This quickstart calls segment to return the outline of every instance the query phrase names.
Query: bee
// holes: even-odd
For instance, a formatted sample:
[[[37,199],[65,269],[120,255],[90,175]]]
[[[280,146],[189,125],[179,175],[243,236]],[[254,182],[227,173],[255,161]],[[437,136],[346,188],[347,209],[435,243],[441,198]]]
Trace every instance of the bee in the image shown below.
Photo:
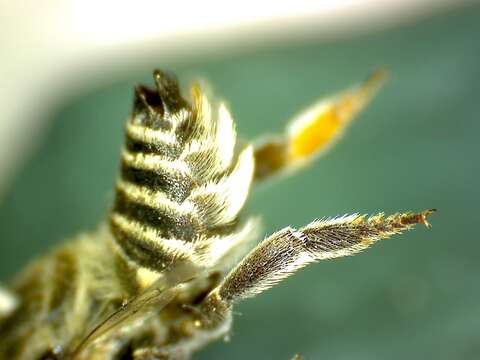
[[[177,79],[157,69],[154,73],[155,88],[140,86],[135,87],[133,111],[126,123],[120,170],[115,186],[115,198],[107,217],[95,230],[78,236],[53,249],[45,256],[33,262],[0,292],[0,358],[33,360],[48,359],[188,359],[195,351],[229,333],[232,323],[232,307],[240,301],[258,295],[310,263],[356,254],[378,241],[411,228],[419,222],[428,226],[427,218],[433,211],[399,213],[387,216],[382,213],[371,216],[355,214],[316,220],[299,229],[287,227],[267,237],[256,246],[251,245],[257,238],[258,220],[241,211],[253,186],[279,175],[291,174],[309,164],[337,140],[352,120],[372,98],[385,80],[385,71],[377,70],[361,84],[330,98],[317,102],[292,120],[285,133],[254,144],[237,139],[235,124],[226,105],[221,102],[213,106],[199,85],[192,85],[190,98],[182,97]]]

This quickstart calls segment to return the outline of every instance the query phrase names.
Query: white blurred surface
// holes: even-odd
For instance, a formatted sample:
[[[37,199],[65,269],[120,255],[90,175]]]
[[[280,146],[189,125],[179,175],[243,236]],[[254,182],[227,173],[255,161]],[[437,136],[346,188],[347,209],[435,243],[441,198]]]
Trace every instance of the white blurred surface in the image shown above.
[[[353,32],[365,31],[415,19],[446,7],[464,5],[464,0],[400,0],[274,1],[252,1],[234,2],[206,0],[202,1],[141,1],[131,2],[79,0],[21,1],[0,0],[0,48],[2,53],[0,71],[2,82],[0,93],[3,105],[0,109],[0,197],[24,157],[34,149],[42,131],[47,116],[46,111],[56,100],[58,95],[67,91],[72,94],[88,87],[93,78],[97,86],[132,64],[155,66],[155,55],[161,48],[163,59],[179,56],[201,56],[214,52],[234,51],[249,46],[260,46],[266,43],[283,43],[306,37],[323,38],[348,35]]]

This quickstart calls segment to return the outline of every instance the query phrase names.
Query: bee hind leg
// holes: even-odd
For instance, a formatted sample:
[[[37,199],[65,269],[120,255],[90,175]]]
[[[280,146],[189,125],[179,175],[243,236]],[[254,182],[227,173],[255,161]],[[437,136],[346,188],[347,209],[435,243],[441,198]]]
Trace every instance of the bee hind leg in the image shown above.
[[[186,360],[190,359],[190,356],[178,350],[174,351],[169,350],[160,348],[153,347],[151,348],[144,348],[138,349],[133,352],[133,358],[131,359],[138,360]]]
[[[233,304],[247,298],[252,297],[264,291],[278,283],[301,268],[315,261],[352,255],[367,248],[375,242],[411,228],[418,223],[428,224],[426,218],[433,213],[433,209],[417,213],[399,213],[386,217],[381,213],[370,217],[356,214],[352,215],[323,220],[317,220],[298,230],[288,227],[266,238],[243,259],[204,300],[200,308],[203,314],[199,320],[205,328],[214,327],[231,313],[231,308]]]
[[[256,180],[262,180],[278,173],[292,172],[308,164],[318,155],[324,152],[334,144],[354,117],[368,104],[387,77],[384,70],[380,69],[375,71],[360,85],[326,99],[322,99],[292,119],[285,134],[281,136],[268,138],[256,144],[254,151],[255,163],[255,172],[254,176]]]

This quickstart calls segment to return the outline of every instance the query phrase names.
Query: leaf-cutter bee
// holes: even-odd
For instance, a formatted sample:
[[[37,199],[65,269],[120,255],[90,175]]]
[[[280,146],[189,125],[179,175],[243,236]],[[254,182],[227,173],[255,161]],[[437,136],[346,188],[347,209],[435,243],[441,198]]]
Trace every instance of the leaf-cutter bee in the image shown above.
[[[259,294],[312,262],[355,254],[376,242],[421,223],[428,225],[427,218],[433,210],[369,216],[356,214],[316,220],[299,229],[287,227],[267,237],[256,246],[251,245],[256,239],[257,219],[244,214],[243,207],[252,187],[279,174],[290,174],[307,165],[334,143],[359,111],[368,103],[385,79],[384,71],[378,70],[360,85],[314,104],[292,120],[285,133],[254,144],[238,140],[233,119],[224,102],[214,107],[198,85],[192,85],[189,99],[183,96],[174,77],[157,70],[154,74],[155,88],[139,86],[135,89],[133,112],[126,123],[120,170],[115,186],[115,199],[105,221],[95,230],[81,235],[52,250],[45,256],[33,262],[12,281],[8,290],[3,290],[0,304],[0,358],[8,359],[187,359],[198,349],[228,333],[232,323],[232,307],[236,303]]]

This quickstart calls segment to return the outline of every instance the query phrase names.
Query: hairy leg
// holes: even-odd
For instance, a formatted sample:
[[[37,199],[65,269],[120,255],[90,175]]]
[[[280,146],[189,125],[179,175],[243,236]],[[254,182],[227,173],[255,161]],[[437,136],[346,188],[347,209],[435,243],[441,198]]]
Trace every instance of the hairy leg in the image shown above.
[[[319,154],[327,150],[340,136],[351,121],[369,102],[386,79],[386,73],[382,70],[377,70],[370,75],[367,80],[358,86],[329,98],[320,100],[307,109],[292,120],[285,134],[281,136],[268,138],[256,145],[254,150],[255,164],[255,172],[254,176],[256,180],[262,180],[280,172],[295,170],[308,163]]]
[[[429,210],[419,213],[408,213],[396,214],[386,217],[382,213],[369,217],[362,215],[353,215],[325,220],[317,220],[298,230],[289,227],[279,231],[264,240],[245,257],[206,298],[201,307],[203,327],[207,328],[214,327],[223,320],[225,316],[230,314],[230,309],[233,304],[239,301],[256,295],[271,287],[308,264],[320,260],[352,255],[368,247],[375,242],[411,228],[419,222],[429,226],[426,219],[434,210]]]

